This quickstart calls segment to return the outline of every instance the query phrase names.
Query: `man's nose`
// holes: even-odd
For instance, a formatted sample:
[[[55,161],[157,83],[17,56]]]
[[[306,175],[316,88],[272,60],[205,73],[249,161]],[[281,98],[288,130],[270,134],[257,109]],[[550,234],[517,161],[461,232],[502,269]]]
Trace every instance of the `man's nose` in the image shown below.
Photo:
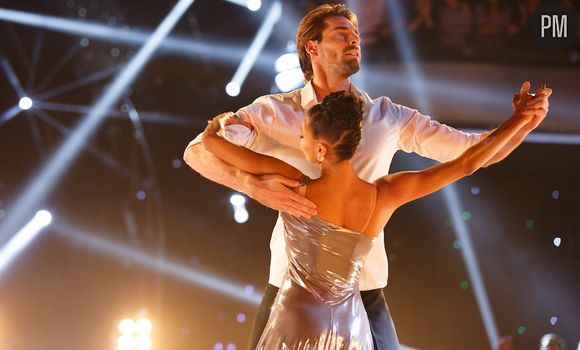
[[[352,45],[358,45],[360,42],[360,37],[357,35],[352,35],[349,43]]]

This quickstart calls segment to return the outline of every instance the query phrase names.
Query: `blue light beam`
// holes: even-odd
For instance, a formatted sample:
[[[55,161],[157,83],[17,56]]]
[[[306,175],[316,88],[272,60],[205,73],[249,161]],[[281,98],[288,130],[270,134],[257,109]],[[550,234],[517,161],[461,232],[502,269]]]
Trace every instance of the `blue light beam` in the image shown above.
[[[226,92],[231,96],[237,96],[249,72],[255,63],[266,42],[271,34],[274,26],[280,19],[282,11],[282,5],[280,1],[276,1],[271,6],[270,10],[247,51],[243,59],[230,82],[226,85]]]
[[[7,122],[18,114],[20,113],[21,109],[18,105],[16,105],[11,108],[7,110],[0,115],[0,126],[5,123]]]
[[[78,80],[46,91],[35,97],[35,99],[40,100],[45,100],[50,99],[67,92],[78,88],[98,81],[109,77],[115,74],[120,68],[119,66],[113,66],[84,77]]]
[[[462,210],[455,186],[449,185],[442,189],[443,195],[448,208],[448,212],[451,217],[453,229],[462,246],[461,252],[470,278],[489,342],[492,349],[496,346],[499,340],[498,332],[485,287],[469,232],[469,230],[462,217]]]
[[[131,172],[129,168],[118,162],[112,157],[89,144],[84,146],[88,152],[94,156],[104,164],[116,172],[121,174],[127,178],[131,178]],[[66,136],[70,135],[71,133],[70,129],[51,116],[46,112],[42,110],[37,109],[33,110],[33,114],[58,131],[63,135]]]
[[[0,58],[0,66],[5,73],[10,83],[16,92],[19,98],[22,98],[26,96],[26,94],[19,81],[17,76],[14,72],[10,64],[6,59],[2,58]]]
[[[18,254],[22,252],[39,233],[42,229],[50,224],[52,217],[48,211],[44,210],[40,210],[36,214],[31,221],[30,221],[19,231],[14,236],[5,246],[0,249],[0,275],[5,271],[14,260]]]
[[[89,113],[71,135],[58,149],[18,199],[10,211],[11,215],[7,215],[5,220],[0,227],[0,245],[9,237],[18,225],[29,212],[44,199],[57,183],[62,174],[78,154],[82,145],[89,139],[114,103],[118,101],[121,95],[149,60],[162,41],[173,28],[194,0],[180,0],[158,27],[150,38],[99,99]]]
[[[105,234],[92,234],[68,227],[63,227],[59,226],[54,229],[75,244],[80,245],[101,254],[125,260],[128,259],[133,263],[146,268],[199,287],[254,305],[259,305],[261,298],[261,293],[255,292],[249,293],[245,290],[245,286],[214,275],[210,273],[191,268],[191,267],[181,263],[157,256],[154,254],[119,243],[107,238]]]
[[[399,52],[403,59],[405,69],[407,74],[410,79],[411,86],[416,102],[421,110],[429,112],[430,106],[424,87],[422,73],[417,63],[417,59],[415,51],[406,29],[405,24],[407,23],[406,16],[398,0],[387,0],[388,12],[391,22],[395,24],[402,23],[401,27],[395,29],[395,40]]]
[[[464,245],[465,249],[462,249],[463,259],[468,271],[469,276],[475,291],[475,296],[483,321],[487,336],[492,348],[497,344],[499,338],[497,328],[490,305],[476,257],[474,249],[469,236],[469,231],[461,216],[461,210],[460,202],[456,193],[456,188],[454,184],[450,184],[443,189],[444,199],[448,210],[452,218],[454,231],[457,237]],[[425,80],[421,71],[418,65],[415,51],[407,32],[405,14],[398,0],[387,0],[390,18],[392,23],[404,23],[401,27],[395,29],[395,38],[398,49],[404,61],[404,67],[411,84],[411,90],[415,99],[420,108],[429,111],[431,107],[425,88]]]
[[[193,127],[201,127],[203,123],[198,120],[202,117],[189,116],[191,117],[175,115],[171,115],[158,112],[146,111],[140,111],[140,119],[147,122],[171,125]],[[42,109],[52,111],[69,113],[82,114],[89,113],[91,109],[91,106],[69,104],[45,101],[35,101],[35,105],[36,109]],[[120,111],[115,109],[110,109],[107,113],[108,117],[126,118],[126,113]]]
[[[128,29],[123,27],[113,27],[109,25],[96,22],[86,21],[81,22],[69,19],[12,10],[0,8],[0,20],[31,26],[77,36],[103,40],[110,42],[134,45],[140,45],[150,37],[151,33],[143,30]],[[195,59],[204,56],[223,63],[237,63],[243,57],[246,51],[246,46],[236,43],[212,40],[208,42],[195,41],[188,37],[174,36],[167,38],[161,45],[160,50],[171,53],[179,54],[183,56]],[[261,55],[258,59],[262,67],[270,67],[271,63],[276,57],[271,53]],[[38,85],[44,87],[47,82],[47,77]],[[76,51],[71,51],[67,61]],[[54,73],[49,77],[52,79]]]
[[[580,134],[549,133],[541,132],[535,132],[528,134],[523,142],[526,143],[552,144],[567,145],[580,145]],[[461,131],[468,133],[483,133],[488,130],[476,129],[465,129]]]

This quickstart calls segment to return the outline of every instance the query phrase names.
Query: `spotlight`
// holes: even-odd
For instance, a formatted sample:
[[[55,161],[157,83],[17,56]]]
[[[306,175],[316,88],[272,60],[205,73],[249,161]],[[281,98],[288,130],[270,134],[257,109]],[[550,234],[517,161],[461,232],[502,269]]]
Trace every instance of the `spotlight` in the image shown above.
[[[117,350],[147,350],[151,348],[152,344],[150,334],[152,330],[152,325],[150,320],[143,318],[136,321],[132,319],[124,319],[119,323],[118,328],[121,334],[118,339],[117,346]]]
[[[135,328],[135,322],[131,319],[125,319],[121,321],[118,326],[118,330],[123,334],[130,334],[134,332]]]
[[[35,221],[37,221],[39,227],[42,228],[47,226],[51,223],[52,219],[52,217],[51,213],[45,210],[41,210],[36,213],[36,214],[34,218]]]
[[[293,52],[289,52],[282,55],[275,61],[275,69],[278,73],[275,78],[275,83],[278,89],[282,92],[287,92],[304,85],[303,74],[301,70],[298,55],[294,50]]]
[[[135,324],[135,332],[140,335],[147,335],[151,333],[152,329],[152,324],[150,320],[146,319],[139,319]]]
[[[261,7],[261,0],[225,0],[231,3],[233,3],[240,6],[247,7],[247,9],[254,12],[259,10]]]
[[[234,210],[234,219],[237,223],[241,224],[247,222],[249,218],[249,213],[245,207],[246,199],[244,196],[238,193],[235,193],[230,196],[230,203]]]
[[[28,110],[32,107],[33,103],[33,101],[28,97],[22,97],[19,102],[19,108],[22,110]]]
[[[247,222],[249,218],[249,214],[247,210],[244,208],[239,208],[241,209],[236,209],[234,213],[234,218],[237,223],[241,224]]]
[[[234,97],[239,95],[240,91],[240,85],[237,83],[233,82],[229,82],[226,86],[226,93],[230,96]]]
[[[293,68],[293,69],[281,72],[276,75],[275,80],[276,85],[281,92],[287,92],[297,88],[303,85],[304,81],[303,80],[303,74],[300,68]]]
[[[230,202],[234,207],[237,206],[243,206],[246,202],[246,198],[243,196],[239,194],[233,194],[230,198]]]
[[[259,10],[261,7],[261,1],[259,0],[248,0],[247,3],[247,7],[249,10],[254,12]]]
[[[277,72],[281,72],[293,69],[294,68],[298,68],[300,67],[299,60],[298,56],[296,52],[292,52],[281,55],[275,62],[275,68]]]

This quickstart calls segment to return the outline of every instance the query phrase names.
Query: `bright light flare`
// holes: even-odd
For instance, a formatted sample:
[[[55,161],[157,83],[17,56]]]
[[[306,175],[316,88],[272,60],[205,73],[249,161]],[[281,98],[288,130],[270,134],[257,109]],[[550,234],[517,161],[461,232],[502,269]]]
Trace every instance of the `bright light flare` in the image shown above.
[[[275,68],[277,72],[282,72],[293,69],[294,68],[300,68],[300,65],[298,56],[296,52],[290,52],[292,53],[287,53],[280,56],[275,62]]]
[[[248,211],[244,208],[239,208],[241,209],[236,209],[234,213],[234,219],[237,223],[242,224],[248,221],[249,217],[249,215]]]
[[[239,84],[235,82],[232,81],[227,84],[225,90],[228,95],[232,97],[235,97],[239,95],[241,88]]]
[[[131,319],[123,319],[119,324],[118,329],[122,334],[126,334],[128,335],[133,333],[135,329],[135,322]]]
[[[246,201],[246,198],[242,195],[238,194],[234,194],[230,196],[230,201],[231,205],[236,206],[241,206],[245,205]]]
[[[300,87],[304,85],[303,74],[300,68],[295,68],[290,70],[284,71],[276,75],[275,80],[276,85],[281,92],[287,92]]]
[[[230,203],[234,210],[234,219],[237,223],[241,224],[247,222],[249,218],[249,213],[245,206],[246,202],[246,198],[242,195],[238,193],[235,193],[230,196]]]
[[[249,10],[254,12],[258,11],[261,7],[261,5],[262,5],[260,0],[248,0],[246,5]]]
[[[144,335],[150,334],[152,330],[152,324],[150,320],[146,319],[139,319],[135,324],[135,331],[137,334]]]
[[[227,1],[234,4],[244,7],[245,7],[249,10],[254,12],[258,11],[261,7],[262,3],[261,4],[261,0],[225,0]]]
[[[19,108],[22,110],[29,110],[33,105],[33,101],[28,97],[22,97],[19,102]]]
[[[150,334],[152,330],[152,324],[150,320],[143,318],[136,321],[128,318],[123,320],[118,324],[118,329],[121,334],[118,339],[117,344],[117,350],[147,350],[151,348],[152,342]]]

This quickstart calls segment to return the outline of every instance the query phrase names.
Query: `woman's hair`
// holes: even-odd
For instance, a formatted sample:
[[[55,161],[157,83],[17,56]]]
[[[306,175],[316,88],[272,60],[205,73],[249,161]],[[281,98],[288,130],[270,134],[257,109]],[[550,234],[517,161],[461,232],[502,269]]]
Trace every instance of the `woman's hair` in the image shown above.
[[[332,146],[338,161],[348,160],[352,158],[361,139],[362,134],[363,106],[362,100],[350,92],[346,91],[332,92],[324,98],[323,102],[311,108],[308,113],[309,119],[309,126],[315,139],[323,138]]]
[[[331,17],[337,16],[347,18],[355,27],[359,27],[356,15],[347,7],[343,4],[323,4],[308,13],[299,23],[296,38],[296,45],[300,64],[304,77],[306,83],[313,79],[313,69],[310,57],[306,50],[305,45],[308,40],[322,41],[322,31],[326,28],[325,19]]]

